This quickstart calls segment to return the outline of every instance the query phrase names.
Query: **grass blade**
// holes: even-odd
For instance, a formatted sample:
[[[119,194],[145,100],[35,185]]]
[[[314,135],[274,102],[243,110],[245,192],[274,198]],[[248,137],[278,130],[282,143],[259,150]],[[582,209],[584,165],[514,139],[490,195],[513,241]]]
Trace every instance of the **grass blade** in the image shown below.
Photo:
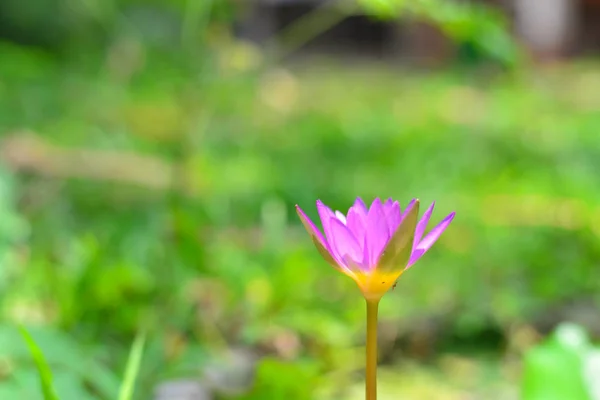
[[[132,400],[133,397],[135,381],[139,373],[145,342],[145,333],[139,333],[134,340],[128,359],[124,378],[120,388],[118,400]]]
[[[35,363],[37,368],[43,394],[44,400],[59,400],[54,388],[52,374],[49,366],[41,350],[29,333],[23,326],[19,326],[19,330],[29,349],[31,355]]]

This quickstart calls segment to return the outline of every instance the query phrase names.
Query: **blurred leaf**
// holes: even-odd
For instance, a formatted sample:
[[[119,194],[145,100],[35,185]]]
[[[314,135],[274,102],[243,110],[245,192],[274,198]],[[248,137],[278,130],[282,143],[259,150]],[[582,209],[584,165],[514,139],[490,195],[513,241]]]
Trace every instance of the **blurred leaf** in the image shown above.
[[[52,373],[46,361],[42,352],[28,332],[23,326],[19,326],[19,330],[28,347],[32,357],[34,360],[38,370],[38,374],[43,394],[45,400],[58,400],[58,397],[53,386],[53,382]]]
[[[240,399],[245,400],[257,400],[267,398],[271,400],[306,400],[313,399],[314,384],[316,383],[318,371],[314,364],[297,362],[293,363],[279,361],[271,358],[266,358],[261,361],[259,365],[254,387],[248,395],[241,396]]]
[[[358,0],[359,4],[364,8],[366,12],[377,16],[381,18],[398,18],[406,8],[407,0]]]
[[[519,57],[517,44],[510,34],[508,22],[502,13],[487,5],[475,4],[471,2],[457,2],[441,0],[416,0],[412,1],[400,0],[358,0],[359,4],[369,13],[384,19],[395,19],[407,16],[428,22],[438,27],[451,39],[459,43],[472,43],[487,56],[508,66],[514,66],[517,62]]]
[[[582,329],[573,325],[562,325],[548,341],[529,350],[525,357],[525,361],[522,385],[522,399],[527,400],[557,400],[569,398],[575,400],[591,400],[584,381],[583,370],[584,356],[589,348],[589,344]]]
[[[119,391],[119,400],[132,400],[133,398],[134,388],[136,379],[139,373],[144,349],[145,338],[145,334],[140,332],[133,343],[128,359],[124,378]]]
[[[118,380],[108,369],[106,365],[97,360],[97,354],[83,348],[76,343],[77,339],[65,333],[46,328],[34,330],[37,345],[45,350],[44,357],[48,364],[53,365],[54,386],[61,399],[72,400],[66,396],[66,392],[73,392],[79,388],[86,387],[104,398],[115,398],[119,384]],[[34,369],[22,360],[28,358],[28,348],[22,339],[20,333],[11,326],[0,325],[0,357],[9,361],[15,365],[15,369],[24,373],[18,377],[23,380],[28,373]],[[23,383],[25,389],[32,385]]]

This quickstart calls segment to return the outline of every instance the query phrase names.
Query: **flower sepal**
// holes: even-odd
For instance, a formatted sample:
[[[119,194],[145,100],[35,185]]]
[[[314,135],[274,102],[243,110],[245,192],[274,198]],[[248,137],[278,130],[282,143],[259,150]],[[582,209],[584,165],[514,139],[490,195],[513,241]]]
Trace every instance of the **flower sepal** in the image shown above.
[[[403,271],[409,262],[413,249],[413,245],[415,234],[415,230],[418,220],[418,216],[420,204],[419,200],[415,199],[413,203],[409,209],[405,211],[402,221],[384,249],[375,270],[382,273],[392,273],[395,271]]]

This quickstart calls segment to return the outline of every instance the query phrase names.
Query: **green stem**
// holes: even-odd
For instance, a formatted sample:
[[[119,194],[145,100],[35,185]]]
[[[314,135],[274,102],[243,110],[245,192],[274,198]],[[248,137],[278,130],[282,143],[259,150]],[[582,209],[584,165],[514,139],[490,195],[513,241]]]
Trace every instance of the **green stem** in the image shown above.
[[[378,311],[379,299],[375,300],[366,300],[367,310],[367,324],[366,347],[366,400],[377,400],[377,394],[377,333]]]

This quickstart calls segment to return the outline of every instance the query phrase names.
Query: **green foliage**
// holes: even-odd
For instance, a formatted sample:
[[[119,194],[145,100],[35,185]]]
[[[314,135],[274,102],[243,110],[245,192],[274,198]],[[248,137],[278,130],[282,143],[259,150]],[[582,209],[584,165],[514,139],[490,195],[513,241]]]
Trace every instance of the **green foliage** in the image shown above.
[[[44,357],[43,353],[29,333],[24,327],[20,327],[19,330],[28,347],[32,357],[33,358],[37,368],[44,400],[58,400],[58,397],[53,386],[53,380],[51,371]]]
[[[568,323],[558,328],[554,335],[545,342],[529,350],[525,357],[522,387],[522,400],[556,400],[568,398],[576,400],[592,400],[591,389],[592,381],[586,382],[585,371],[586,358],[591,355],[593,349],[586,334],[580,327]]]
[[[66,332],[61,332],[51,327],[44,328],[30,328],[31,336],[35,338],[35,342],[38,348],[43,350],[43,356],[48,367],[52,372],[52,382],[58,398],[62,400],[77,399],[85,400],[98,399],[115,399],[117,392],[119,381],[106,364],[102,355],[104,350],[98,351],[100,344],[96,343],[92,346],[82,344],[83,340]],[[45,399],[39,383],[38,361],[31,362],[31,355],[26,343],[18,330],[3,323],[0,327],[0,355],[6,364],[2,371],[2,383],[0,387],[0,398],[23,398],[35,400]],[[44,366],[44,376],[47,377],[47,370]]]
[[[268,398],[274,400],[307,400],[315,398],[313,392],[317,378],[318,371],[313,363],[299,362],[292,363],[279,361],[275,359],[265,358],[260,363],[255,380],[255,385],[248,395],[241,396],[240,400],[256,400]]]
[[[460,44],[471,45],[485,56],[506,66],[513,67],[519,60],[520,55],[516,42],[511,36],[508,29],[508,22],[501,12],[485,5],[469,1],[463,2],[439,0],[358,0],[360,5],[368,12],[381,18],[394,19],[401,17],[409,17],[428,22],[437,27],[449,37]]]
[[[26,7],[18,0],[7,0],[0,3],[0,34],[26,44],[33,44],[52,49],[62,54],[71,49],[79,49],[86,46],[104,46],[122,35],[134,36],[145,41],[146,45],[168,49],[181,50],[181,45],[192,39],[197,44],[203,34],[202,21],[208,20],[220,23],[230,23],[234,20],[237,9],[235,2],[224,0],[191,1],[187,0],[88,0],[82,1],[48,0],[31,0]]]
[[[139,333],[133,343],[128,360],[125,375],[120,387],[118,400],[132,400],[134,391],[135,382],[140,370],[144,348],[145,338],[145,334]]]

